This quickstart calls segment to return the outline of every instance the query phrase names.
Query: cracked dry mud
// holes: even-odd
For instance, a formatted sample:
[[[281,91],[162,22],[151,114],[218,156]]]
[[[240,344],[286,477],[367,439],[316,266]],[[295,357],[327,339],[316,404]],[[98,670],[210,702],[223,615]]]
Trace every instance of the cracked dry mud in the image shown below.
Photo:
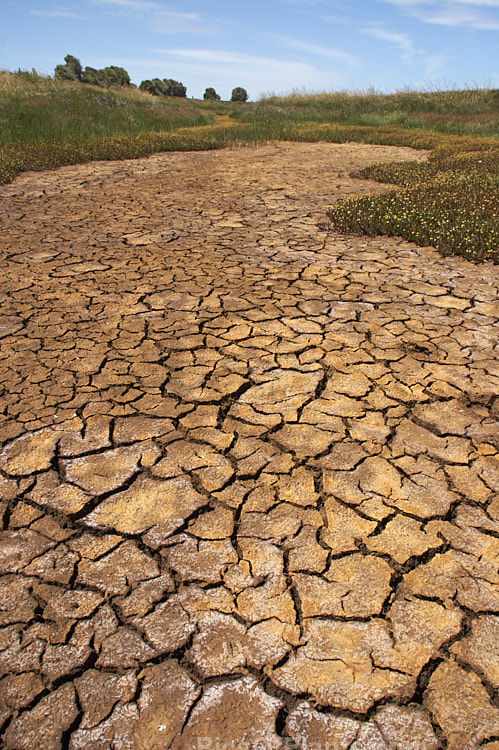
[[[497,322],[497,267],[473,265],[394,238],[349,238],[317,230],[325,206],[340,196],[384,187],[347,177],[351,169],[374,161],[425,157],[408,149],[326,144],[282,144],[207,153],[163,154],[136,161],[91,164],[24,176],[0,190],[2,273],[0,322],[2,383],[0,486],[3,521],[0,544],[0,720],[6,750],[78,750],[187,748],[406,750],[499,748],[499,617],[499,511]]]

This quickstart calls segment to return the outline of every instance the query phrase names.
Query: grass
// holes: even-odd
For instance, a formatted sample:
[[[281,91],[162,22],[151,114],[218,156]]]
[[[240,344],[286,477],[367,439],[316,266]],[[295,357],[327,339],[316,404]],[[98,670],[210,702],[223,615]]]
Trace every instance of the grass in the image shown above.
[[[10,181],[21,171],[50,169],[67,164],[81,163],[93,160],[135,158],[160,151],[177,150],[202,150],[225,145],[224,132],[230,129],[225,122],[222,126],[216,124],[227,110],[227,105],[219,102],[196,102],[181,98],[159,98],[133,88],[113,90],[40,76],[35,73],[20,72],[16,74],[3,71],[0,75],[0,184]]]
[[[269,95],[259,101],[254,114],[263,117],[294,121],[311,121],[353,125],[382,127],[394,125],[406,129],[419,129],[459,135],[499,136],[499,90],[475,89],[436,91],[417,91],[409,90],[388,94],[370,90],[363,92],[344,92],[313,94],[294,94],[282,97]]]
[[[34,73],[13,74],[5,72],[0,74],[0,147],[38,143],[74,143],[141,134],[151,132],[171,132],[183,127],[214,124],[213,112],[186,99],[154,97],[137,89],[105,89],[58,79],[45,78]]]
[[[34,72],[4,73],[0,73],[0,184],[10,181],[21,171],[47,169],[94,160],[136,158],[160,151],[213,149],[233,145],[262,143],[276,140],[346,142],[407,146],[432,151],[427,162],[397,162],[372,166],[354,175],[398,186],[384,193],[338,203],[327,211],[330,224],[341,232],[398,235],[422,245],[433,245],[444,254],[456,253],[472,260],[499,260],[499,90],[475,89],[418,92],[408,90],[389,95],[375,91],[314,94],[268,95],[255,104],[245,104],[156,97],[133,88],[111,90],[40,76]]]

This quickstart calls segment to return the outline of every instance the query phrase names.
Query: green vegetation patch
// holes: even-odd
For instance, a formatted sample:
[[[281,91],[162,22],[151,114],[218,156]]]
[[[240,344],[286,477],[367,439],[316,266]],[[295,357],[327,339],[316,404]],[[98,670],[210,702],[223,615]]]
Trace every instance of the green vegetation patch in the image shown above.
[[[342,232],[399,236],[423,246],[432,245],[444,255],[457,254],[472,260],[486,260],[499,261],[499,143],[491,139],[455,139],[453,144],[446,143],[432,152],[427,162],[397,162],[374,165],[352,175],[400,185],[401,189],[381,194],[343,201],[330,208],[327,213],[333,226]]]
[[[343,91],[331,93],[305,94],[298,93],[283,97],[269,96],[262,98],[255,106],[255,115],[263,119],[301,122],[305,121],[381,127],[393,125],[409,130],[418,129],[457,135],[488,136],[499,136],[499,89],[469,88],[462,90],[428,91],[409,90],[388,94],[372,90],[353,92]]]
[[[21,74],[0,73],[0,147],[33,144],[70,144],[80,145],[85,142],[153,132],[172,132],[179,128],[214,124],[213,113],[205,107],[204,111],[198,104],[178,99],[171,100],[158,98],[133,88],[105,89],[95,86],[80,84],[67,80],[45,78],[34,74]]]

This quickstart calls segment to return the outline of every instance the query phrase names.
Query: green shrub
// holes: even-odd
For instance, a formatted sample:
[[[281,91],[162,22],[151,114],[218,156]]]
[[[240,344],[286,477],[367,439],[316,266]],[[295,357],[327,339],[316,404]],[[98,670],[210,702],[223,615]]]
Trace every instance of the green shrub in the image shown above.
[[[156,79],[142,81],[138,88],[141,90],[146,91],[151,94],[157,96],[173,96],[186,98],[187,88],[180,82],[170,79],[164,79],[154,78]]]
[[[204,100],[220,100],[220,96],[217,94],[215,89],[211,87],[210,87],[205,90],[203,97]]]
[[[237,87],[232,90],[231,101],[236,102],[246,102],[248,98],[248,93],[243,87]]]
[[[60,64],[55,67],[55,76],[58,78],[77,81],[81,81],[83,72],[80,60],[71,55],[65,55],[65,65]]]

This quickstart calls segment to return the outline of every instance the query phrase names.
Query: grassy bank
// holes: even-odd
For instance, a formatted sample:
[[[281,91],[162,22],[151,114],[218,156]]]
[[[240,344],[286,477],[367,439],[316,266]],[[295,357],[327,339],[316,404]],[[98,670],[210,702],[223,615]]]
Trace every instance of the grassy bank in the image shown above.
[[[112,90],[38,76],[33,73],[0,73],[0,183],[8,182],[21,171],[46,169],[94,160],[136,158],[160,151],[217,149],[232,145],[269,142],[273,140],[351,142],[406,146],[432,150],[428,162],[375,165],[356,175],[400,186],[381,195],[346,201],[328,210],[329,221],[338,231],[398,235],[423,245],[431,244],[445,254],[456,253],[473,260],[499,259],[499,91],[486,89],[434,92],[405,91],[390,95],[370,91],[311,95],[269,96],[254,104],[247,104],[155,97],[132,88]]]
[[[306,121],[364,126],[384,127],[393,125],[405,129],[414,129],[458,135],[487,136],[499,136],[499,90],[481,89],[438,91],[416,91],[410,90],[389,94],[374,91],[322,93],[313,95],[297,94],[282,97],[270,96],[261,99],[255,107],[255,115],[263,119]]]
[[[103,89],[95,86],[77,85],[73,82],[46,78],[32,74],[15,75],[3,73],[0,77],[0,147],[50,143],[73,144],[147,132],[173,131],[181,127],[213,124],[213,115],[209,112],[203,112],[185,100],[178,99],[161,101],[136,89]]]

